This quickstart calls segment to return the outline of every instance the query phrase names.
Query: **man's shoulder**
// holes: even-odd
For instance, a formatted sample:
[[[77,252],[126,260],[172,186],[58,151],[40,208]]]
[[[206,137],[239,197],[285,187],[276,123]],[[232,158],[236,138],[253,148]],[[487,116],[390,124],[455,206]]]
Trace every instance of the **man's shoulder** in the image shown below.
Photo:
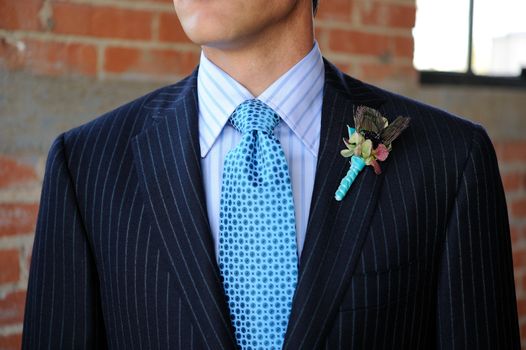
[[[386,115],[390,120],[394,120],[398,116],[403,116],[411,118],[410,124],[411,132],[414,138],[415,146],[420,146],[425,143],[430,144],[432,148],[439,147],[456,147],[458,150],[463,149],[467,151],[472,145],[474,139],[482,140],[481,142],[491,143],[490,139],[484,126],[474,120],[470,120],[467,116],[461,116],[452,112],[395,92],[370,84],[364,82],[363,84],[376,94],[380,96],[384,99],[384,103],[378,108],[380,112]],[[448,145],[442,144],[450,139],[452,143]]]
[[[473,133],[480,132],[485,133],[484,127],[476,122],[455,114],[454,113],[401,94],[361,80],[347,74],[340,70],[331,62],[328,59],[324,58],[326,73],[329,83],[336,87],[336,90],[343,92],[349,100],[355,107],[362,104],[377,109],[390,120],[394,120],[399,115],[411,118],[411,129],[417,133],[422,134],[428,133],[433,138],[445,133],[451,134],[455,138],[459,138],[463,139],[472,137]]]
[[[112,139],[114,143],[120,140],[129,140],[135,135],[139,133],[147,125],[150,118],[156,114],[159,110],[168,109],[181,96],[185,89],[192,88],[190,75],[173,84],[166,85],[144,94],[96,117],[84,123],[67,130],[63,133],[66,144],[73,144],[79,141],[93,145],[107,139]]]
[[[484,152],[489,157],[494,157],[495,150],[491,140],[485,128],[479,123],[449,111],[384,88],[364,82],[360,82],[366,90],[370,91],[371,96],[375,96],[382,101],[376,109],[391,121],[399,116],[410,117],[410,123],[408,129],[404,131],[395,144],[409,151],[428,155],[422,160],[433,164],[438,158],[444,161],[457,163],[457,160],[467,160],[472,154]],[[356,79],[345,74],[345,79]]]
[[[484,129],[482,125],[473,120],[469,119],[469,116],[462,116],[447,110],[416,99],[412,97],[388,90],[372,84],[364,83],[368,87],[377,94],[383,97],[386,100],[381,109],[387,113],[391,113],[393,118],[399,115],[408,116],[413,120],[413,124],[417,124],[419,128],[433,127],[442,131],[448,128],[454,129],[458,132],[471,134],[476,130]]]

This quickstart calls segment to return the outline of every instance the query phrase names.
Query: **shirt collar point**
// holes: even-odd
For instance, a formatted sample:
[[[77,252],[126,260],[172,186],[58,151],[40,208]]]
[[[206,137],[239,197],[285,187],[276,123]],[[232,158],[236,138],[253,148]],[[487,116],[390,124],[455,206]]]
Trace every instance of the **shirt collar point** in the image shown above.
[[[204,141],[201,140],[200,143],[200,152],[201,158],[205,158],[209,152],[211,147],[207,146]]]

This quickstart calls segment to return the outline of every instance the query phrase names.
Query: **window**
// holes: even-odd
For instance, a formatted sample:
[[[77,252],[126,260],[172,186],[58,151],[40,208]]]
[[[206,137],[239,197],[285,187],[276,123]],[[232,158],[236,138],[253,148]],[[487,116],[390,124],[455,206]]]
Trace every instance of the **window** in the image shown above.
[[[477,83],[495,85],[507,85],[526,86],[526,0],[417,0],[417,9],[416,24],[413,32],[415,43],[414,65],[421,73],[421,81],[431,83]]]

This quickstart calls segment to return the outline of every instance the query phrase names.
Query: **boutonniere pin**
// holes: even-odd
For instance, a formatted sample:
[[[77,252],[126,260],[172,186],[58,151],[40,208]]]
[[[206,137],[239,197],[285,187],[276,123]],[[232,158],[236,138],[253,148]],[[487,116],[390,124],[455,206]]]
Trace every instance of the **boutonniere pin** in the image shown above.
[[[409,124],[410,118],[399,116],[390,124],[387,119],[376,110],[372,108],[364,106],[359,106],[356,111],[354,116],[355,128],[347,126],[349,137],[343,139],[346,149],[341,150],[341,155],[346,158],[351,157],[350,164],[350,168],[346,175],[342,180],[335,194],[335,200],[340,201],[343,199],[354,180],[361,170],[367,165],[371,165],[376,174],[381,174],[381,169],[379,163],[387,158],[392,148],[392,143]]]

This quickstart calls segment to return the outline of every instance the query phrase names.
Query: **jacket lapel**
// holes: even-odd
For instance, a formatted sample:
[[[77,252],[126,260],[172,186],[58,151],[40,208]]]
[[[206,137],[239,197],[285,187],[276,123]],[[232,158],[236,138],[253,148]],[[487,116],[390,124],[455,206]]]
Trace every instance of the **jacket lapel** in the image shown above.
[[[347,125],[354,126],[353,111],[359,105],[366,105],[377,109],[385,99],[360,81],[345,76],[333,65],[324,58],[326,76],[325,81],[322,113],[320,143],[316,173],[304,248],[300,259],[299,276],[284,344],[284,349],[314,349],[320,346],[335,316],[343,294],[348,285],[359,255],[382,184],[383,174],[375,175],[372,167],[366,167],[358,176],[341,203],[334,199],[335,192],[349,168],[349,162],[340,155],[340,150],[344,148],[342,138],[347,135]],[[384,172],[389,161],[381,165]]]
[[[146,107],[151,118],[150,124],[133,140],[134,161],[146,206],[151,217],[154,237],[160,247],[162,256],[167,259],[175,275],[198,330],[207,343],[207,348],[231,349],[235,347],[235,341],[214,252],[202,181],[198,136],[197,67],[191,75],[174,86],[159,93]]]

